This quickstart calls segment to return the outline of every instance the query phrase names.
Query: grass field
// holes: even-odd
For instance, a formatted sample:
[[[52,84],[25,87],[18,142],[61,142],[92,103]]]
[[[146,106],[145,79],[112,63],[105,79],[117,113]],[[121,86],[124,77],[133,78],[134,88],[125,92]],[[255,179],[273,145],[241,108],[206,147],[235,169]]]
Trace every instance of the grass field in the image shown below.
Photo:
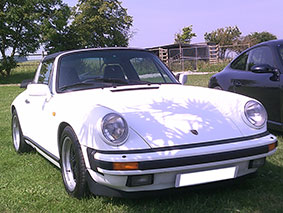
[[[38,154],[34,153],[21,155],[16,154],[13,148],[11,140],[10,119],[9,107],[12,101],[23,89],[13,86],[0,87],[0,193],[0,212],[112,212],[206,212],[215,212],[219,213],[226,212],[254,212],[258,213],[265,212],[283,212],[283,150],[282,146],[283,140],[282,135],[276,134],[279,140],[278,150],[276,154],[268,158],[265,166],[258,171],[257,175],[236,181],[210,185],[207,187],[195,187],[190,189],[182,190],[177,193],[164,195],[163,197],[153,197],[136,200],[101,197],[91,197],[80,200],[69,197],[66,193],[61,178],[59,170]],[[192,85],[207,86],[210,75],[195,75],[189,77],[188,84]]]
[[[3,78],[0,74],[0,84],[18,84],[22,82],[23,80],[28,79],[32,79],[39,63],[39,61],[26,61],[28,62],[19,63],[17,67],[16,68],[12,70],[11,75],[5,78]]]

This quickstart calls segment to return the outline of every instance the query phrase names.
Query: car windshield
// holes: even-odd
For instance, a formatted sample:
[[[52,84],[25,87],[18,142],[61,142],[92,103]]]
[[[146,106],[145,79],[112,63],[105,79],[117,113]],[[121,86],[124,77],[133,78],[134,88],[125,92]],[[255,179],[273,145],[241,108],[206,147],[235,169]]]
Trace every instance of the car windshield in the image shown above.
[[[157,56],[145,51],[121,49],[112,50],[108,49],[103,49],[101,50],[95,50],[76,52],[64,55],[59,59],[59,73],[57,76],[57,84],[59,91],[76,90],[90,88],[100,88],[127,85],[149,84],[173,84],[178,83],[173,75],[159,59]]]

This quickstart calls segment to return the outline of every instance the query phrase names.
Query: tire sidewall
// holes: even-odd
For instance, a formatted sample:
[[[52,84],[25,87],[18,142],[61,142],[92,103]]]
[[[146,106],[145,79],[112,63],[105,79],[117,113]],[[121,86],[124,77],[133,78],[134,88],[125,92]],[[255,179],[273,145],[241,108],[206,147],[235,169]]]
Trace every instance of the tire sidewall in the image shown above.
[[[32,149],[32,147],[27,144],[24,140],[24,139],[21,127],[19,120],[18,115],[15,109],[14,109],[12,113],[12,119],[11,123],[12,137],[13,146],[16,152],[21,154],[22,153],[30,152]],[[18,148],[15,144],[14,137],[14,127],[13,129],[14,122],[14,118],[17,123],[19,130],[19,143]]]
[[[82,152],[79,142],[76,136],[76,135],[71,127],[67,126],[63,131],[60,140],[60,160],[61,174],[65,188],[69,195],[73,197],[79,198],[79,199],[83,197],[87,194],[87,189],[86,174],[87,172]],[[64,141],[66,137],[69,137],[72,143],[74,149],[76,162],[78,165],[78,173],[76,179],[76,184],[73,190],[69,189],[63,169],[64,169],[62,162],[63,158],[62,154],[63,154],[62,150]]]

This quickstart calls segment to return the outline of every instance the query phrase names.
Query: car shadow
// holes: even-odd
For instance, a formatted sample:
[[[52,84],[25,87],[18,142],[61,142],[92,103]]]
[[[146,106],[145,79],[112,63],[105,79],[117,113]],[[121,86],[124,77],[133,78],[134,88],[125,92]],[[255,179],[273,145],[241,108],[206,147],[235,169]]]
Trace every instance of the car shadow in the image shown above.
[[[164,194],[145,197],[137,199],[111,198],[104,198],[102,202],[109,204],[109,202],[116,206],[127,206],[127,212],[163,212],[205,212],[209,209],[213,212],[240,212],[243,210],[251,209],[260,212],[265,212],[270,208],[275,212],[281,212],[283,199],[282,197],[283,185],[282,177],[283,173],[283,168],[273,164],[267,161],[264,167],[260,169],[257,173],[231,180],[229,180],[189,187],[182,188],[168,192],[164,192]],[[270,206],[266,206],[267,200],[281,202],[276,204],[271,202]]]

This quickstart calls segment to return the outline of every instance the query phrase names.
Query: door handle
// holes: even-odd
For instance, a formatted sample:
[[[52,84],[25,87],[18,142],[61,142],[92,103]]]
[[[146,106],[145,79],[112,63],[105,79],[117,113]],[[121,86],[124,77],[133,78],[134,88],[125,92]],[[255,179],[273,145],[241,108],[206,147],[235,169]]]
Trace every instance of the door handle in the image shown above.
[[[234,86],[239,87],[243,86],[242,85],[242,83],[240,81],[236,80],[233,82]]]
[[[26,104],[29,104],[30,102],[27,98],[25,101]]]

